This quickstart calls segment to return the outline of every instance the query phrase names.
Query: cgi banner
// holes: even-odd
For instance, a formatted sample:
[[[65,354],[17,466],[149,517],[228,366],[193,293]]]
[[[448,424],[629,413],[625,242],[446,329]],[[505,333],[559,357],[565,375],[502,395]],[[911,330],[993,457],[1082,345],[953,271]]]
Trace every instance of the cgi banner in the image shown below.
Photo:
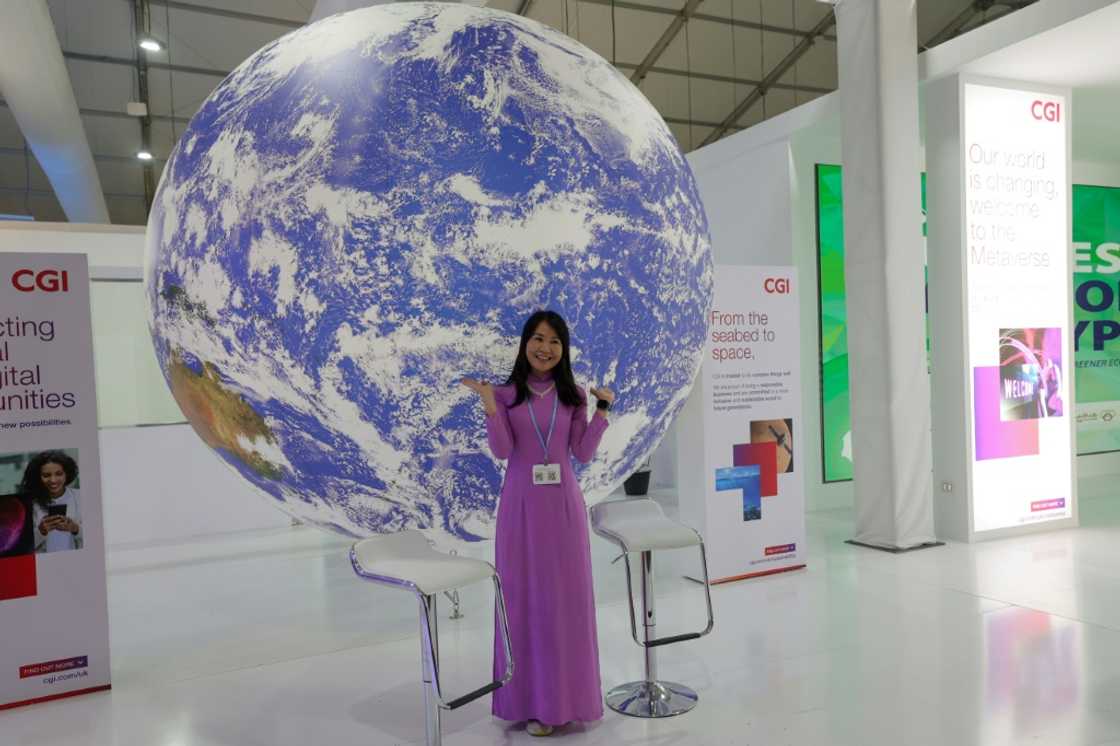
[[[1073,432],[1071,416],[1070,234],[1066,96],[969,82],[964,84],[963,129],[964,215],[967,339],[965,364],[972,377],[972,531],[978,533],[1073,517]]]
[[[799,316],[793,267],[718,266],[715,273],[714,296],[704,361],[698,382],[702,410],[691,458],[682,458],[682,517],[701,531],[707,547],[710,576],[715,583],[804,567],[806,554],[805,546],[803,468],[797,452],[801,434],[798,360]]]
[[[0,253],[0,446],[0,631],[0,709],[108,688],[110,672],[105,563],[88,273],[85,254]]]
[[[1078,455],[1120,450],[1120,256],[1120,188],[1072,185],[1073,266],[1076,417],[1076,440]],[[848,481],[852,476],[846,331],[847,325],[844,285],[844,243],[840,165],[818,164],[816,168],[820,329],[822,453],[824,482]],[[923,174],[923,214],[925,179]]]

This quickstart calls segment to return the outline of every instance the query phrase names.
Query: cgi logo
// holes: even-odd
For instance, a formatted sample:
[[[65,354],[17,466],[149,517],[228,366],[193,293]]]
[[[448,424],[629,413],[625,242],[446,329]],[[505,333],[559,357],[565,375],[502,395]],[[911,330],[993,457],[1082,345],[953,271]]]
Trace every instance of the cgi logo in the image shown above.
[[[21,292],[31,292],[38,290],[45,292],[68,292],[69,288],[68,281],[68,272],[50,269],[42,270],[37,273],[30,269],[20,269],[13,274],[11,280],[13,288]]]
[[[764,282],[764,291],[768,294],[789,294],[791,291],[791,281],[787,278],[767,278]]]
[[[1060,122],[1061,110],[1061,106],[1059,102],[1036,100],[1031,103],[1031,114],[1034,119],[1041,121],[1056,122]]]

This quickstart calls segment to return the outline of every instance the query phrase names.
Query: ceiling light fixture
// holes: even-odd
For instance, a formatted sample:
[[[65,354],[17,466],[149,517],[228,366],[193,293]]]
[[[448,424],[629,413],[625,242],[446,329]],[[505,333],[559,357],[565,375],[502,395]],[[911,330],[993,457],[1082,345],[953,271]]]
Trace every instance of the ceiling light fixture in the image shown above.
[[[151,36],[141,36],[138,41],[139,46],[146,51],[151,52],[159,52],[163,50],[163,44],[158,40]]]
[[[137,158],[142,161],[149,161],[153,160],[153,155],[147,150],[140,150],[136,155]]]

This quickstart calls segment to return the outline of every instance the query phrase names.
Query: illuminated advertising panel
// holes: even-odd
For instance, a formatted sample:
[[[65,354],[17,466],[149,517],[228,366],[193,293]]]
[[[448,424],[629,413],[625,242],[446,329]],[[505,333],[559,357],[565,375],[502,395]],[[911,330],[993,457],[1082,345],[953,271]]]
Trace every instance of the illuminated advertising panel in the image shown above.
[[[978,533],[1070,518],[1073,510],[1072,347],[1069,246],[1068,115],[1065,95],[965,82],[963,111],[964,209],[967,323],[966,363],[971,375],[971,450],[972,530]]]

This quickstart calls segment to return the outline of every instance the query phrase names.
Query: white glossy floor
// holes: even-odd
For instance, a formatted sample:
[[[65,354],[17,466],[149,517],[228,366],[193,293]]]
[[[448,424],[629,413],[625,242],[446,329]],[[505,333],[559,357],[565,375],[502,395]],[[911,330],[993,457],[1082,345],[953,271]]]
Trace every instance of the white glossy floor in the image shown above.
[[[806,571],[715,588],[716,629],[707,639],[661,649],[661,675],[696,687],[703,699],[689,715],[660,721],[632,720],[610,713],[597,724],[568,728],[554,739],[563,744],[776,745],[1120,744],[1120,500],[1095,499],[1082,503],[1083,529],[975,545],[954,545],[897,556],[845,545],[853,522],[848,512],[809,514],[811,561]],[[115,682],[111,692],[0,713],[0,745],[274,746],[423,744],[414,602],[407,596],[357,581],[347,562],[346,543],[309,529],[299,529],[111,552],[109,581]],[[639,678],[641,652],[628,638],[621,565],[612,565],[608,546],[593,537],[604,685]],[[444,670],[452,689],[474,688],[488,674],[490,659],[490,601],[480,590],[463,595],[465,619],[442,622]],[[444,717],[445,746],[539,743],[518,726],[492,720],[487,698]],[[679,577],[690,563],[665,557],[658,565],[661,630],[666,634],[702,622],[702,590]]]

